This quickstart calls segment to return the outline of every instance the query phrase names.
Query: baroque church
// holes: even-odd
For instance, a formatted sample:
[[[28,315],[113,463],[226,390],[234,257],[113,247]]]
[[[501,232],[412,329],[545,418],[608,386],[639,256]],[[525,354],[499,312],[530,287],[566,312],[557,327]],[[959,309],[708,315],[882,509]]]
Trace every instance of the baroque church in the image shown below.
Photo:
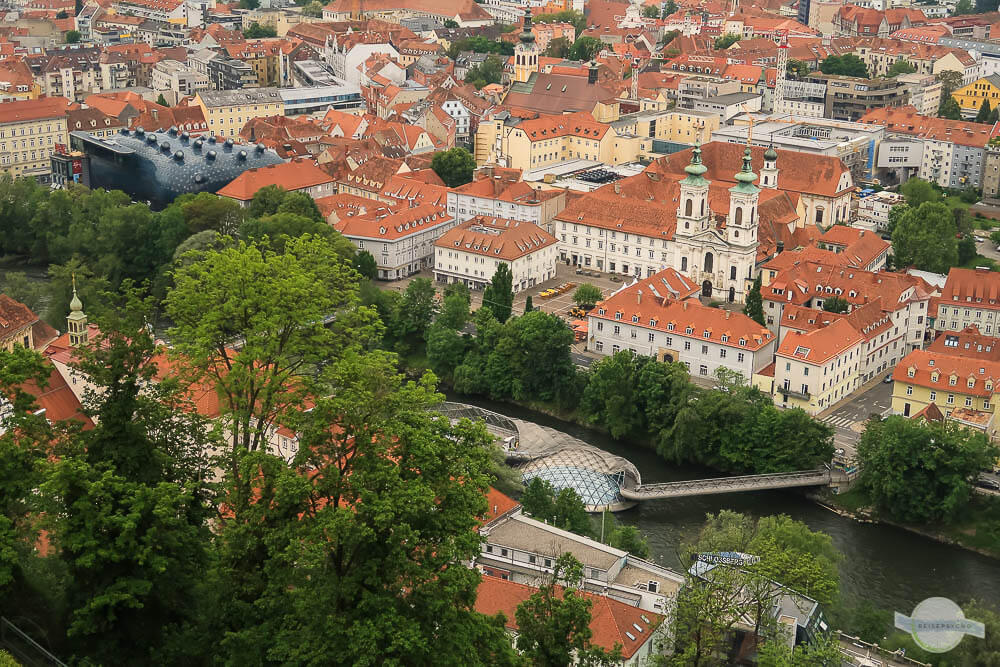
[[[647,277],[666,268],[673,268],[700,285],[703,298],[742,303],[759,266],[785,247],[791,249],[806,244],[822,232],[818,227],[805,228],[799,194],[779,189],[779,154],[773,148],[764,151],[760,177],[753,171],[751,147],[744,149],[737,172],[725,182],[709,180],[701,146],[696,144],[681,175],[670,171],[668,162],[654,162],[643,173],[611,183],[578,198],[554,219],[560,257],[571,264],[637,277]]]

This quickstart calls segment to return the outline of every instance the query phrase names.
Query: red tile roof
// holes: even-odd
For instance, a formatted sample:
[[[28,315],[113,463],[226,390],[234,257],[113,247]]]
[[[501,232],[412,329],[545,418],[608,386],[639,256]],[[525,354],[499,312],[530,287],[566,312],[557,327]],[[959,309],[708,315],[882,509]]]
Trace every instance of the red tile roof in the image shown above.
[[[820,365],[824,363],[864,341],[862,335],[858,332],[844,319],[839,319],[824,327],[805,333],[790,331],[786,334],[777,351],[776,356],[798,360],[811,364]]]
[[[997,390],[996,383],[1000,382],[1000,362],[972,358],[962,355],[960,351],[946,353],[928,350],[915,350],[904,357],[893,371],[893,379],[899,382],[926,387],[949,393],[973,395],[988,398]],[[971,388],[967,385],[970,381],[974,384]],[[953,376],[956,384],[951,384]],[[912,369],[913,377],[909,376]]]
[[[44,409],[46,419],[54,422],[58,421],[71,420],[82,423],[85,430],[93,427],[92,421],[84,413],[80,402],[55,366],[48,364],[50,370],[47,384],[43,389],[35,381],[29,381],[20,386],[23,390],[32,395],[38,408]]]
[[[895,108],[884,108],[872,109],[858,120],[863,123],[884,125],[889,132],[918,136],[923,138],[982,148],[990,141],[992,125],[984,124],[919,115],[913,105]]]
[[[250,201],[259,189],[270,185],[275,185],[291,191],[307,188],[322,184],[335,182],[333,178],[309,160],[294,160],[290,162],[249,169],[218,191],[218,195],[242,201]]]
[[[6,102],[0,105],[0,124],[65,117],[68,110],[73,103],[65,97],[41,97],[34,100],[23,100]]]
[[[39,320],[38,316],[22,303],[17,301],[5,294],[0,294],[0,342],[14,334],[19,330],[32,325]]]
[[[451,223],[452,219],[446,212],[444,207],[427,204],[423,204],[410,208],[404,208],[397,212],[388,207],[368,209],[364,215],[342,217],[333,227],[346,236],[354,238],[395,240],[433,228],[437,228]]]
[[[949,272],[948,277],[938,300],[938,306],[962,306],[969,307],[974,304],[975,309],[1000,310],[1000,273],[987,270],[952,268]]]
[[[500,516],[520,506],[518,502],[492,487],[488,487],[487,498],[488,507],[486,512],[482,518],[482,523],[487,523]]]
[[[436,247],[453,249],[457,248],[463,252],[481,255],[492,258],[513,261],[556,243],[556,238],[535,224],[480,215],[468,220],[448,231],[435,242]]]
[[[592,602],[590,627],[593,645],[610,650],[616,645],[621,645],[623,659],[630,659],[646,642],[651,640],[651,635],[664,619],[662,615],[642,610],[609,597],[583,592],[578,592]],[[478,588],[475,606],[476,611],[491,616],[502,612],[506,618],[506,627],[517,630],[516,609],[539,589],[490,576],[484,576]],[[556,594],[562,595],[562,587],[557,587]]]
[[[588,317],[614,322],[636,323],[641,326],[683,337],[709,341],[739,349],[758,350],[775,341],[773,333],[742,313],[702,305],[697,299],[683,297],[690,293],[693,282],[670,268],[641,280],[598,303]]]

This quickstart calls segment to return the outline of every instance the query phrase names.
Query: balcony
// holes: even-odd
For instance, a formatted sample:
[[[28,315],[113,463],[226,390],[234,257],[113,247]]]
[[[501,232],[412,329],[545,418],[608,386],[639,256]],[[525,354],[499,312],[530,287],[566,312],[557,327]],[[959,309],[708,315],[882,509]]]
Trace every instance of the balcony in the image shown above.
[[[809,393],[795,390],[790,388],[784,387],[779,387],[778,392],[786,396],[806,401],[809,401],[811,397]]]

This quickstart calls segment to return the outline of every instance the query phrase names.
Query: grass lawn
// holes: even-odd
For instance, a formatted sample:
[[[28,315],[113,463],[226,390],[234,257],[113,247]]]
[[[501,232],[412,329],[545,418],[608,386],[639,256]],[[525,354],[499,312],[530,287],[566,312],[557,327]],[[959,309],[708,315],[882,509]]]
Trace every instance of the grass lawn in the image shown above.
[[[977,254],[974,258],[962,265],[962,268],[973,269],[979,266],[986,266],[995,271],[1000,270],[1000,267],[995,260],[982,256],[984,255]]]

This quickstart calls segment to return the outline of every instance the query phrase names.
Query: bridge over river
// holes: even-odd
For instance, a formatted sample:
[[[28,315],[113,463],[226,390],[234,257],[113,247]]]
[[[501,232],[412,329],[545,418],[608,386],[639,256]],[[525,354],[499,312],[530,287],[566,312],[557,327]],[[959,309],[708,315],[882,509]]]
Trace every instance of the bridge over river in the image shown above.
[[[577,491],[590,511],[597,512],[606,508],[616,512],[646,500],[749,491],[830,485],[841,472],[825,469],[647,484],[643,484],[639,470],[628,460],[604,451],[561,431],[519,419],[508,417],[477,406],[449,402],[438,406],[438,410],[454,421],[463,418],[482,419],[487,427],[503,444],[509,464],[520,470],[525,481],[536,476],[548,480],[558,489],[570,487]]]

